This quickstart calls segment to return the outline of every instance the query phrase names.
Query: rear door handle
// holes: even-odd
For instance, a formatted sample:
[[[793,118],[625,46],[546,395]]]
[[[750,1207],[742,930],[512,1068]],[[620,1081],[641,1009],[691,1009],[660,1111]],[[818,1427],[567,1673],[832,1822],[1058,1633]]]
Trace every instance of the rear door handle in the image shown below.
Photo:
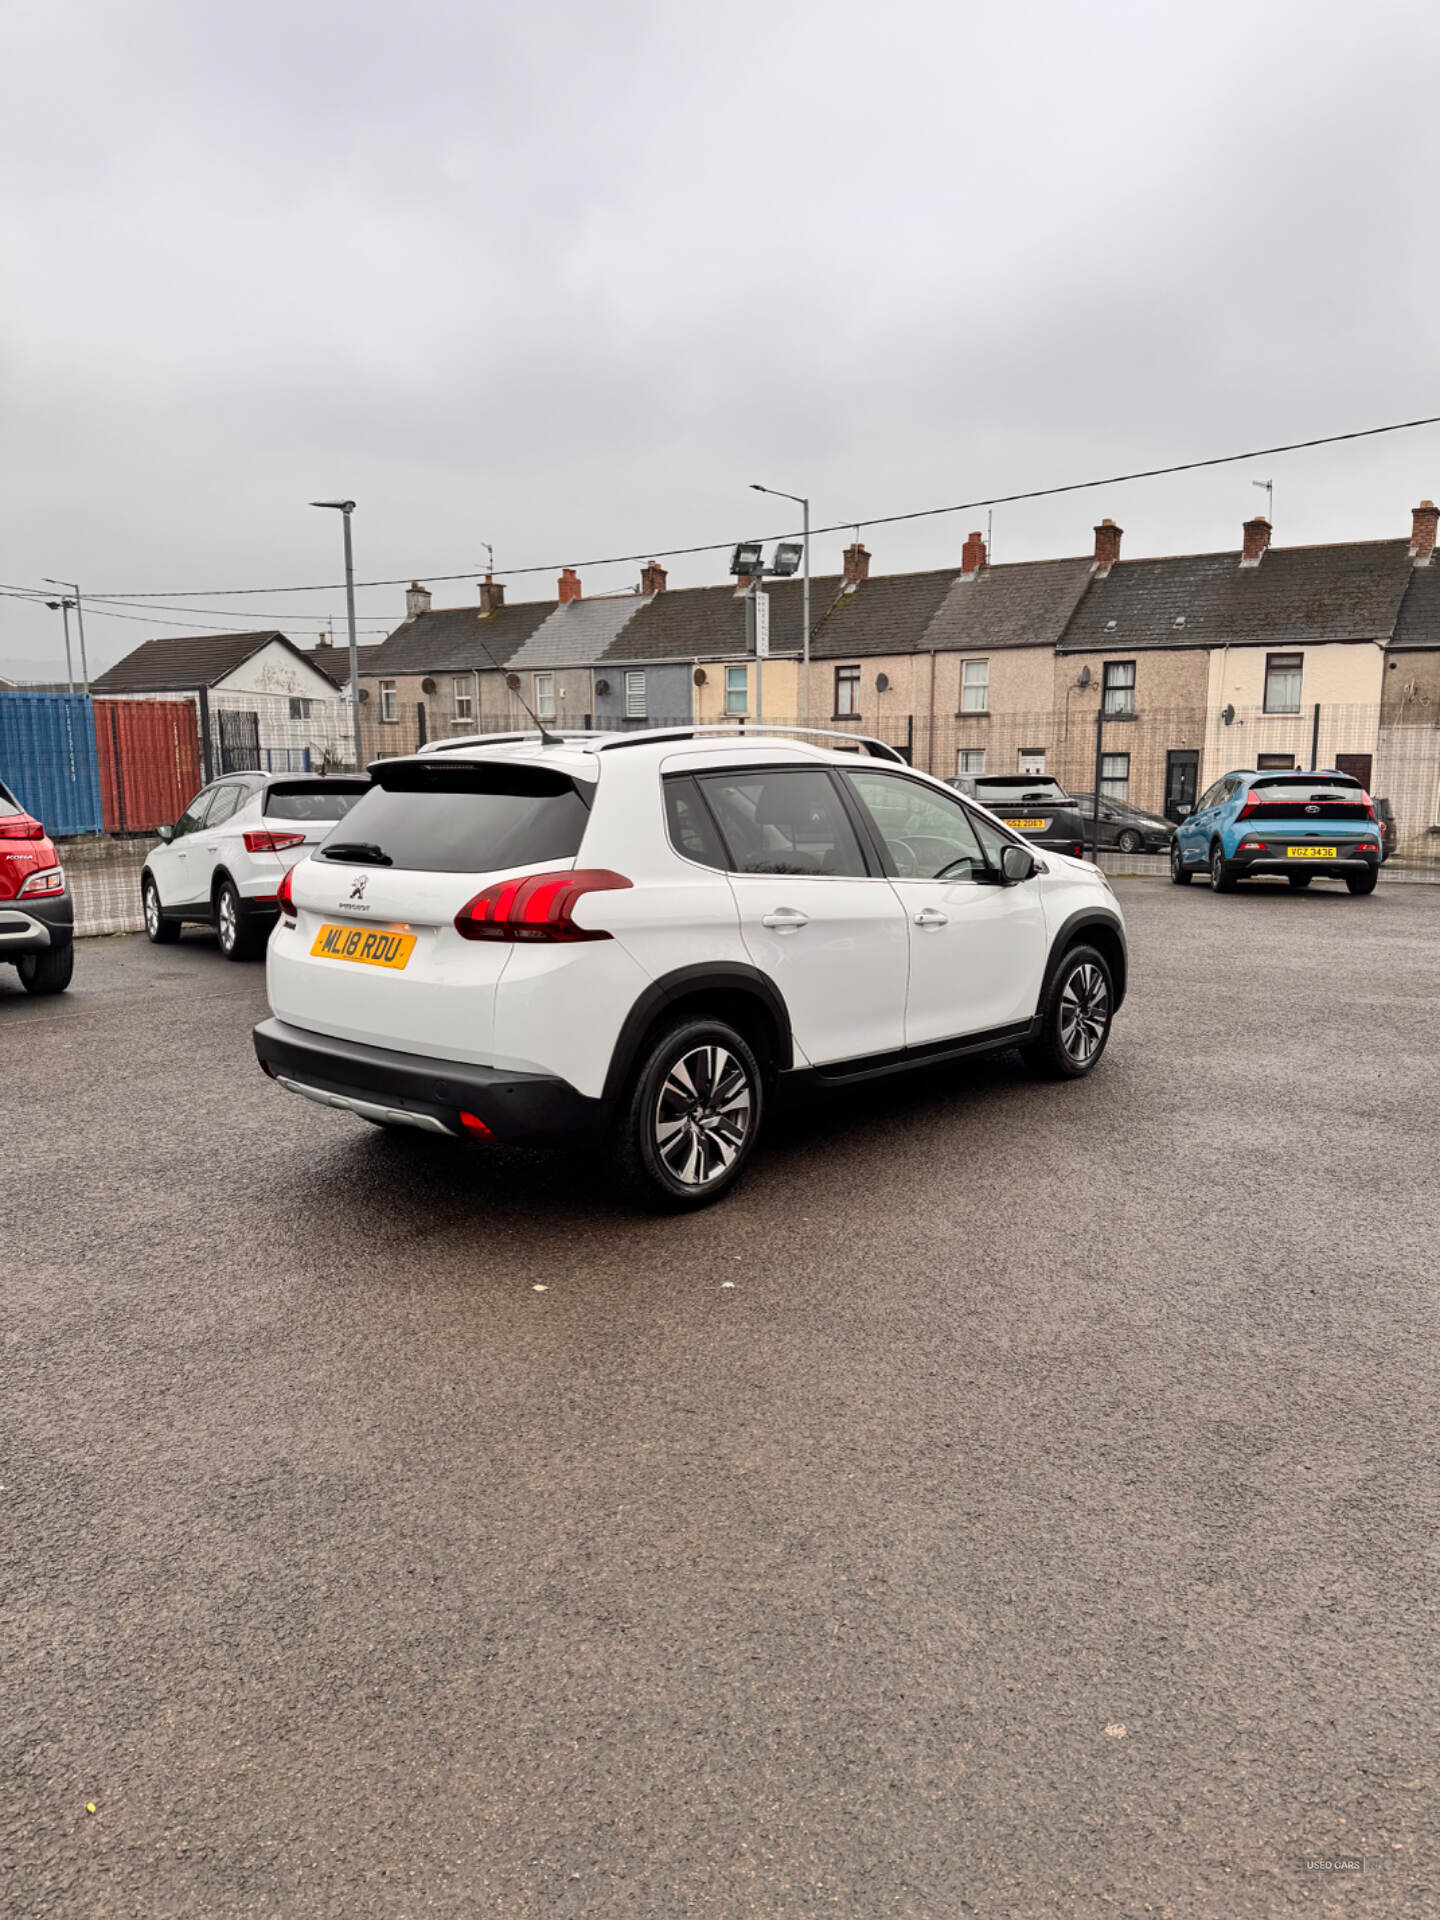
[[[762,915],[762,923],[765,927],[779,931],[796,931],[808,924],[808,916],[801,911],[790,909],[777,909]]]
[[[926,907],[916,912],[913,916],[914,925],[924,928],[937,928],[948,924],[948,915],[934,907]]]

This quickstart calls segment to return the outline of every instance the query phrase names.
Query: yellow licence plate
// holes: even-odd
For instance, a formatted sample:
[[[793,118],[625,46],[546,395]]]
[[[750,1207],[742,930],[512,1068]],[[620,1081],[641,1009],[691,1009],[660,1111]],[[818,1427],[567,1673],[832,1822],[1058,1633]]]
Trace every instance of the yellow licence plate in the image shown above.
[[[1024,831],[1043,831],[1049,826],[1049,820],[1041,818],[1011,818],[1005,823],[1014,829]]]
[[[1337,859],[1337,848],[1333,846],[1292,846],[1287,849],[1287,857],[1301,859]]]
[[[377,929],[331,925],[322,926],[311,949],[312,957],[330,958],[398,969],[405,967],[417,937],[413,934],[399,934]]]

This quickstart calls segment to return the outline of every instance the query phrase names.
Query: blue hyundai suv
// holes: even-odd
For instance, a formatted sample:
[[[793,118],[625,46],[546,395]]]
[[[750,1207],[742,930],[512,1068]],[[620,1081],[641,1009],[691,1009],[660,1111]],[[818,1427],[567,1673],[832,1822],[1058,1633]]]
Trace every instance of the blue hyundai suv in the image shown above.
[[[1212,785],[1178,826],[1171,847],[1171,877],[1176,885],[1188,885],[1197,871],[1207,871],[1214,891],[1231,892],[1239,879],[1255,875],[1284,875],[1293,889],[1305,889],[1316,875],[1343,878],[1352,894],[1370,894],[1376,886],[1381,859],[1381,837],[1372,799],[1354,778],[1331,770],[1312,772],[1244,770],[1229,773]]]

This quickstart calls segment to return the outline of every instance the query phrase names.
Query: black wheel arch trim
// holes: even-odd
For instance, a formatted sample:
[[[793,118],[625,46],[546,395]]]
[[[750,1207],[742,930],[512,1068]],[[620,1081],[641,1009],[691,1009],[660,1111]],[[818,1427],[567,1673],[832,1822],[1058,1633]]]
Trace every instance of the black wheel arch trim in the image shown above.
[[[1117,942],[1119,954],[1118,966],[1113,966],[1114,1010],[1118,1010],[1125,997],[1128,983],[1128,946],[1123,925],[1118,915],[1098,908],[1083,908],[1069,915],[1061,925],[1051,944],[1037,1008],[1043,1007],[1066,953],[1077,944],[1086,929],[1101,928]]]
[[[619,1097],[633,1070],[646,1033],[666,1008],[707,991],[744,993],[762,1005],[774,1023],[777,1036],[774,1065],[776,1072],[788,1071],[794,1060],[791,1020],[782,996],[769,978],[757,968],[741,962],[697,963],[675,970],[650,982],[638,997],[624,1021],[614,1048],[602,1098],[610,1101]]]

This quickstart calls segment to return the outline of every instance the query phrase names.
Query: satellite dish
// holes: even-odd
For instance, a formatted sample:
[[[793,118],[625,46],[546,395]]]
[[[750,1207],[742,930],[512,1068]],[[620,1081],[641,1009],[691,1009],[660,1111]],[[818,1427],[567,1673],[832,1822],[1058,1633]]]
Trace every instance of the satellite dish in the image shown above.
[[[519,674],[511,673],[506,676],[506,683],[507,688],[513,691],[518,691],[521,685],[521,680]]]
[[[595,687],[596,694],[601,696],[608,695],[611,690],[609,681],[604,679],[596,680]]]
[[[1232,724],[1235,718],[1235,709],[1233,705],[1228,704],[1222,709],[1221,716],[1222,721],[1227,727]]]
[[[426,677],[421,681],[422,692],[428,695],[433,695],[436,691],[436,681],[430,677]]]
[[[694,670],[693,677],[693,682],[697,687],[705,685],[708,677],[706,671],[703,667],[698,667]]]
[[[1084,665],[1081,670],[1076,684],[1079,689],[1087,688],[1091,684],[1092,672],[1090,666]]]
[[[360,704],[368,703],[371,694],[367,688],[361,687],[358,692],[358,700]]]
[[[888,689],[890,684],[888,676],[882,672],[876,675],[875,686],[877,691],[882,693]]]

